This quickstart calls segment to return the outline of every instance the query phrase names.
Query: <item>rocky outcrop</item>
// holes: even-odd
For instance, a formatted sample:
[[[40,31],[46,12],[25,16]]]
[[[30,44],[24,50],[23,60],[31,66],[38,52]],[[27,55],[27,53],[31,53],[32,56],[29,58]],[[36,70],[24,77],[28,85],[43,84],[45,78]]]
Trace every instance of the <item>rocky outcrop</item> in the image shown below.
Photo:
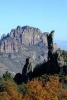
[[[53,46],[54,43],[53,42],[54,30],[49,33],[51,34],[46,34],[46,36],[48,44],[48,58],[47,62],[44,61],[43,63],[35,67],[33,71],[33,69],[31,61],[31,59],[29,58],[26,59],[26,63],[23,68],[22,73],[22,81],[25,82],[29,80],[27,79],[33,79],[31,78],[35,77],[45,74],[65,74],[66,72],[64,70],[65,65],[66,65],[64,61],[63,54],[62,56],[62,51],[59,49],[54,52],[54,44]]]
[[[31,62],[32,58],[31,59],[30,57],[26,59],[26,62],[23,68],[22,72],[22,76],[24,76],[28,74],[29,72],[33,72],[32,61]]]
[[[50,34],[47,34],[48,48],[48,57],[47,68],[48,66],[47,72],[49,73],[56,74],[54,73],[59,73],[63,74],[64,73],[63,68],[66,64],[65,65],[64,59],[62,53],[63,52],[59,49],[57,49],[54,53],[54,44],[53,46],[54,43],[53,42],[54,30],[53,31],[52,30]]]
[[[25,63],[26,58],[31,57],[33,58],[33,64],[32,62],[33,69],[37,64],[42,63],[45,61],[45,62],[47,61],[48,49],[47,34],[50,34],[47,32],[42,33],[40,30],[40,29],[28,26],[24,26],[22,27],[18,26],[16,29],[12,29],[11,32],[6,35],[4,35],[6,34],[2,35],[0,42],[0,62],[4,65],[3,70],[2,70],[1,66],[0,69],[3,74],[3,71],[6,67],[6,70],[10,71],[14,73],[23,72],[21,72],[23,67]],[[54,51],[52,52],[55,52],[56,51],[58,47],[57,48],[57,44],[53,44]]]
[[[18,26],[16,29],[12,29],[10,33],[9,32],[6,36],[4,35],[2,36],[0,42],[0,52],[6,52],[7,53],[16,51],[17,53],[19,49],[20,48],[23,46],[28,46],[36,44],[41,41],[46,44],[47,44],[47,40],[44,34],[40,34],[43,33],[37,28],[26,26],[22,27]]]

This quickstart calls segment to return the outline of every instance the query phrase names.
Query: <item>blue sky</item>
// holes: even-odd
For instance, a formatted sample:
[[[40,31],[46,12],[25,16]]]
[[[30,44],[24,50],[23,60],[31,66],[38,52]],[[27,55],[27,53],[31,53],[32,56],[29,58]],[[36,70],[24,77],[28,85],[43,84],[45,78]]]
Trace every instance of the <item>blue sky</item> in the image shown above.
[[[55,30],[55,35],[54,39],[57,40],[67,41],[67,32],[66,34],[67,30],[66,32],[67,28],[67,0],[1,0],[0,3],[0,37],[3,33],[7,34],[12,28],[16,28],[18,25],[22,26],[27,25],[36,27],[41,29],[42,32],[46,32],[46,31],[50,32],[51,30]]]

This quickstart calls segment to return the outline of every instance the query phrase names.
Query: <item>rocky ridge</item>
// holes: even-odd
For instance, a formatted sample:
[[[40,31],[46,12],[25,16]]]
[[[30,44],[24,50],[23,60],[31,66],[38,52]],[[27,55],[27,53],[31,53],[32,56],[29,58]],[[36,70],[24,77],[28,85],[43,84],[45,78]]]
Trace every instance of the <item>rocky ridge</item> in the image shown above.
[[[32,64],[33,62],[33,66],[34,68],[36,64],[41,63],[44,61],[47,61],[48,45],[47,41],[46,34],[50,34],[47,32],[42,33],[40,30],[40,29],[28,26],[24,26],[22,27],[18,26],[16,29],[12,29],[11,32],[6,35],[2,35],[0,42],[0,71],[2,75],[6,70],[8,70],[14,74],[18,72],[21,72],[21,70],[23,67],[25,63],[26,58],[28,57],[32,57],[33,59]],[[57,48],[57,44],[54,44],[54,52],[56,51],[58,47]]]
[[[37,28],[26,26],[22,27],[18,26],[16,29],[12,29],[11,32],[6,35],[7,36],[3,35],[1,38],[0,45],[0,52],[6,52],[7,53],[16,51],[17,53],[20,47],[21,48],[23,46],[30,46],[38,43],[42,41],[44,44],[45,42],[45,46],[47,44],[47,40],[46,39],[45,34],[41,34],[42,32]]]

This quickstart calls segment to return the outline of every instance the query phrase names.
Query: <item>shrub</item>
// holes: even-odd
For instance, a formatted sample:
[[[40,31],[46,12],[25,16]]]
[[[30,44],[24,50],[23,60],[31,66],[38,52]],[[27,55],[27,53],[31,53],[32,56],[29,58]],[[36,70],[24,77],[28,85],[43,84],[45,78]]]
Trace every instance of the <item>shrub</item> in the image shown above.
[[[6,85],[6,84],[3,78],[0,78],[0,92],[1,92],[5,91]]]
[[[26,88],[26,84],[24,83],[20,84],[22,85],[18,85],[18,90],[19,88],[18,92],[24,94],[28,93],[27,92]]]
[[[12,78],[11,73],[10,74],[7,70],[3,75],[3,77],[6,81],[7,80]]]

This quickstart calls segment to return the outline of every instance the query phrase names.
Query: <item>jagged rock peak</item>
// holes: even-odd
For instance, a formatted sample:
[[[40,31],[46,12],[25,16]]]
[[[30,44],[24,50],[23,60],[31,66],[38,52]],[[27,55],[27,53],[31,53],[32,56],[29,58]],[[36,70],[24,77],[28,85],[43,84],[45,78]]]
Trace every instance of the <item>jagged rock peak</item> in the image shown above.
[[[40,31],[40,29],[33,27],[31,27],[27,25],[22,27],[21,26],[17,26],[17,28],[16,29],[12,29],[11,32],[6,35],[3,35],[0,41],[0,52],[9,52],[18,51],[20,47],[21,48],[23,46],[27,46],[34,45],[40,42],[41,41],[46,44],[47,44],[47,40],[45,35],[41,33],[43,32]]]
[[[23,26],[22,29],[33,29],[38,31],[39,30],[40,32],[40,29],[38,28],[26,25],[27,26]],[[19,27],[20,27],[20,26],[19,25]]]
[[[11,29],[11,32],[17,31],[16,32],[18,31],[18,33],[22,32],[26,31],[25,30],[30,32],[31,31],[36,31],[40,33],[42,33],[40,29],[38,28],[26,25],[27,26],[20,27],[22,26],[17,26],[17,28],[15,29]]]

